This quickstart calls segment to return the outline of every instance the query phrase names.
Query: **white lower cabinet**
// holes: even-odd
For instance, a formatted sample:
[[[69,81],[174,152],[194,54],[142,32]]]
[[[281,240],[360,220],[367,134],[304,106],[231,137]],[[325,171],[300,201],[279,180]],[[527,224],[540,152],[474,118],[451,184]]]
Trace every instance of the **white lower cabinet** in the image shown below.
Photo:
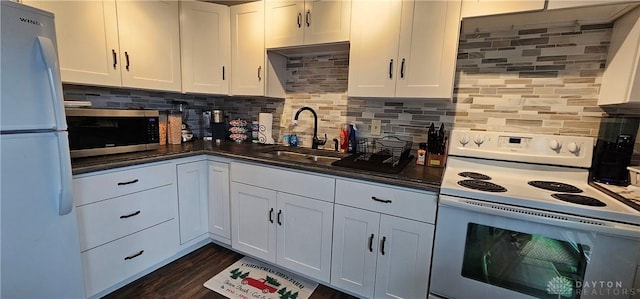
[[[430,224],[339,205],[335,206],[333,255],[331,284],[367,298],[427,298],[429,275],[434,226]]]
[[[336,189],[336,202],[334,214],[331,285],[335,286],[367,298],[427,298],[434,229],[435,210],[437,203],[434,193],[417,192],[376,184],[344,180],[337,180]],[[420,221],[405,218],[414,214],[415,209],[424,215]]]
[[[197,161],[187,163],[177,164],[176,169],[177,175],[178,197],[178,202],[180,234],[180,243],[183,244],[207,233],[208,231],[208,208],[207,165],[205,161]]]
[[[301,196],[284,193],[240,183],[231,182],[232,196],[232,247],[253,256],[279,265],[325,282],[329,282],[331,257],[331,247],[333,204],[326,202]]]
[[[229,165],[228,163],[213,161],[207,161],[208,179],[208,200],[209,232],[212,238],[226,244],[230,244],[231,234],[230,211],[230,198]]]
[[[326,177],[274,168],[232,162],[231,169],[232,175],[231,190],[232,247],[247,254],[270,262],[327,283],[330,279],[333,206],[332,202],[309,197],[313,194],[322,196],[325,192],[333,193],[334,180]],[[281,190],[286,189],[296,189],[306,185],[308,189],[299,189],[302,194],[292,194]],[[292,180],[297,180],[298,185],[286,187],[282,185]],[[262,186],[249,185],[249,182],[262,185]],[[253,179],[263,177],[262,182]],[[313,187],[314,179],[319,183]],[[318,186],[323,189],[317,191]]]
[[[177,194],[175,172],[171,171],[176,165],[172,163],[159,163],[149,165],[137,166],[83,175],[74,177],[73,184],[79,228],[86,293],[90,298],[169,258],[177,253],[179,244]]]

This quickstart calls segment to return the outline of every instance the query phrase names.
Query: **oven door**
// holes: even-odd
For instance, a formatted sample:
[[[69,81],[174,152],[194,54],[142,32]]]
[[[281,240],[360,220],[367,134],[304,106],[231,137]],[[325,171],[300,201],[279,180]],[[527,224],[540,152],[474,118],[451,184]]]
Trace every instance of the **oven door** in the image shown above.
[[[633,286],[640,249],[640,227],[585,218],[448,196],[441,194],[437,221],[431,280],[431,293],[449,298],[607,298],[629,298],[635,295],[639,286]]]

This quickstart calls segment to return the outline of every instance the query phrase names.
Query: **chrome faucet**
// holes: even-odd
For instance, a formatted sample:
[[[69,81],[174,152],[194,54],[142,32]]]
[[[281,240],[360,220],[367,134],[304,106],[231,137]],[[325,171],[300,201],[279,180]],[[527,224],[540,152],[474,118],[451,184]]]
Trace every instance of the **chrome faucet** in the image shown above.
[[[293,124],[294,126],[297,125],[297,121],[300,113],[305,110],[306,110],[310,111],[313,115],[314,119],[314,130],[311,149],[318,149],[318,145],[323,145],[327,142],[327,138],[325,133],[325,138],[324,140],[320,140],[317,135],[318,123],[318,119],[317,114],[312,108],[308,107],[304,107],[300,108],[296,113],[294,117]]]

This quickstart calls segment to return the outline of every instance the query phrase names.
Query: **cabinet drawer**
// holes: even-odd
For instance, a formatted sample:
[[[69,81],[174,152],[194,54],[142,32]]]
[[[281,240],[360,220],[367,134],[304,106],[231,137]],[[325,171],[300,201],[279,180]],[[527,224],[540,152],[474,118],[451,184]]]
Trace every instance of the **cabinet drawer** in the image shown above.
[[[437,206],[437,198],[436,193],[412,191],[391,186],[354,181],[346,180],[336,180],[336,203],[378,212],[430,223],[435,223],[435,218]]]
[[[132,193],[157,187],[170,184],[175,182],[175,169],[174,165],[170,163],[155,165],[129,169],[73,179],[73,193],[75,202],[77,206]]]
[[[87,295],[92,296],[160,262],[176,253],[178,244],[178,234],[176,220],[171,220],[129,236],[82,253],[82,258]]]
[[[335,179],[323,176],[310,174],[302,172],[285,170],[277,168],[260,166],[242,163],[231,163],[231,181],[237,182],[287,193],[299,195],[321,200],[333,202],[334,198],[335,183]]]
[[[92,248],[173,218],[174,218],[177,210],[176,206],[175,189],[174,185],[169,185],[90,204],[78,207],[77,212],[81,247],[82,251]]]

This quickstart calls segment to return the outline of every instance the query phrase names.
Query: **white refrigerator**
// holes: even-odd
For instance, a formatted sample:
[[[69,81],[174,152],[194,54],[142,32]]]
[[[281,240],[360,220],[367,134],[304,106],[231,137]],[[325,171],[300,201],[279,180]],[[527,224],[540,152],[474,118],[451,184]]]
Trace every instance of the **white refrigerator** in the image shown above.
[[[58,62],[53,14],[15,3],[1,0],[0,83],[0,257],[0,298],[86,298],[85,294],[76,213],[73,205],[71,167],[66,123]]]

